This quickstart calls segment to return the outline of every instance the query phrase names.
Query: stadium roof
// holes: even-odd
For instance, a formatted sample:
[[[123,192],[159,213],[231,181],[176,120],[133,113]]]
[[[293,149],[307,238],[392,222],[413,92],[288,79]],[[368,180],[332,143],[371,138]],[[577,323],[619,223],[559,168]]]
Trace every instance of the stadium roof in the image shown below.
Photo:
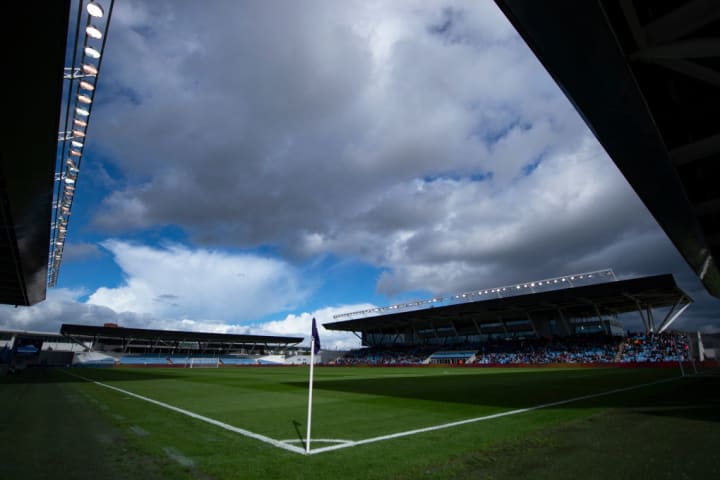
[[[323,324],[326,329],[370,333],[385,333],[390,334],[415,329],[430,329],[450,335],[469,335],[500,332],[503,327],[491,329],[483,328],[514,321],[526,322],[530,319],[544,319],[557,318],[559,314],[569,318],[595,318],[608,315],[612,316],[639,311],[645,322],[649,311],[655,308],[672,307],[657,331],[664,329],[694,300],[678,286],[671,274],[665,274],[534,293],[462,303],[355,319]]]
[[[549,2],[533,0],[494,0],[505,14],[574,105],[632,187],[711,294],[720,298],[720,137],[720,4],[714,0],[564,0]]]
[[[70,337],[91,337],[100,339],[131,340],[201,342],[240,345],[256,345],[260,344],[273,345],[296,344],[302,341],[302,337],[269,336],[257,335],[246,335],[162,330],[116,327],[63,324],[60,330],[60,334]]]
[[[70,0],[56,0],[34,7],[24,2],[2,2],[1,12],[7,28],[32,29],[24,34],[10,34],[11,44],[6,50],[12,56],[6,63],[8,68],[6,78],[16,83],[6,89],[7,132],[0,167],[0,303],[27,306],[45,300],[55,167],[63,81],[63,72]]]

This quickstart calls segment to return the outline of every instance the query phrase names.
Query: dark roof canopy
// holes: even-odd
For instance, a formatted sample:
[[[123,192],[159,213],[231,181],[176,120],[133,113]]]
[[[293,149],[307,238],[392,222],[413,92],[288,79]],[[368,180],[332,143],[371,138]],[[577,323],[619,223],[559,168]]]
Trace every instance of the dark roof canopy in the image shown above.
[[[7,66],[6,79],[17,84],[6,89],[7,139],[4,143],[0,165],[0,303],[27,306],[44,300],[46,295],[47,275],[55,167],[63,81],[63,72],[70,0],[54,0],[35,7],[26,2],[3,2],[0,8],[7,27],[11,23],[21,30],[32,28],[24,33],[10,34],[11,42],[7,51],[11,57],[5,62]]]
[[[568,97],[637,194],[711,294],[720,298],[720,144],[720,3],[715,0],[494,0]]]
[[[228,344],[255,345],[262,344],[274,345],[295,344],[299,343],[304,339],[300,337],[269,336],[257,335],[247,335],[178,331],[116,327],[62,324],[60,331],[62,335],[70,337],[87,337],[123,340],[174,341],[201,342]]]
[[[358,332],[389,333],[416,328],[449,326],[460,334],[477,331],[477,326],[496,324],[499,320],[511,322],[517,320],[527,321],[529,316],[535,319],[556,318],[560,309],[567,316],[573,318],[591,318],[600,315],[615,315],[654,308],[675,307],[692,302],[691,298],[677,285],[672,275],[666,274],[563,289],[435,307],[323,324],[327,329]]]

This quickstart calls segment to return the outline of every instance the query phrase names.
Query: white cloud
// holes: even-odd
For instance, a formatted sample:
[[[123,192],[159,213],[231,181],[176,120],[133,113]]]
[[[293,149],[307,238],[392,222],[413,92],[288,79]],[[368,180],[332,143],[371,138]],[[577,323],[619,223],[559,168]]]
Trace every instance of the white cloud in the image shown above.
[[[239,254],[207,249],[194,249],[174,244],[159,248],[114,240],[101,244],[111,252],[124,277],[123,284],[117,287],[102,287],[89,296],[88,304],[105,306],[117,312],[132,312],[150,315],[157,318],[190,318],[198,320],[233,321],[237,322],[248,321],[273,313],[294,308],[308,295],[307,286],[301,285],[297,271],[289,264],[281,260],[250,254]]]
[[[228,322],[197,319],[164,317],[133,312],[117,312],[105,306],[84,303],[79,300],[86,292],[78,290],[56,289],[50,291],[47,300],[32,307],[14,307],[0,304],[0,329],[58,333],[62,324],[75,324],[101,326],[105,323],[115,323],[122,327],[254,335],[298,336],[304,339],[301,345],[308,345],[312,317],[317,319],[321,343],[324,350],[345,350],[360,347],[360,340],[350,332],[331,331],[324,328],[322,324],[334,321],[333,315],[371,308],[375,305],[361,304],[327,307],[314,311],[288,315],[283,319],[261,323]]]
[[[306,312],[299,314],[291,314],[281,320],[264,323],[257,326],[257,332],[280,335],[297,335],[305,337],[304,345],[309,345],[309,333],[311,329],[312,318],[316,319],[318,326],[318,332],[323,350],[344,350],[360,347],[360,340],[351,332],[334,331],[324,328],[322,324],[338,321],[332,317],[338,314],[358,311],[372,308],[376,305],[366,304],[348,305],[327,307],[311,312]]]
[[[76,324],[101,325],[106,322],[124,324],[142,325],[149,320],[146,316],[134,313],[120,314],[107,307],[95,305],[88,305],[78,300],[88,292],[81,290],[60,288],[48,290],[47,300],[30,307],[13,307],[0,304],[0,328],[7,329],[58,333],[61,325],[65,323]]]
[[[92,142],[105,153],[122,182],[100,180],[110,191],[94,212],[94,226],[121,235],[129,230],[171,225],[183,230],[195,245],[274,246],[287,258],[329,255],[358,260],[384,269],[376,290],[389,295],[421,289],[442,293],[612,266],[618,274],[653,273],[678,255],[661,240],[662,233],[567,100],[494,3],[469,0],[417,1],[193,2],[130,0],[116,4],[94,113]],[[108,244],[128,278],[121,287],[99,289],[90,300],[118,311],[143,312],[157,317],[236,322],[297,306],[306,296],[287,260],[233,256],[205,250],[195,252]],[[250,271],[259,282],[244,282],[233,276],[225,260]],[[192,266],[194,279],[180,263],[193,259],[216,262],[216,270]],[[269,292],[283,291],[278,302]]]

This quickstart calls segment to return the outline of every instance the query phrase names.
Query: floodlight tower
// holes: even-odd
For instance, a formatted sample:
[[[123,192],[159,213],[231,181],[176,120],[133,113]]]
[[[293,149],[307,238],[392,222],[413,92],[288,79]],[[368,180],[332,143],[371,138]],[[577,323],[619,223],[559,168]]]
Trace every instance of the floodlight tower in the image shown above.
[[[47,282],[49,287],[55,287],[62,259],[71,211],[73,204],[86,141],[86,137],[104,51],[114,0],[78,0],[74,35],[69,36],[66,56],[71,62],[71,66],[64,69],[65,84],[63,89],[64,117],[60,124],[65,127],[59,132],[58,141],[52,223],[52,229],[50,238]]]

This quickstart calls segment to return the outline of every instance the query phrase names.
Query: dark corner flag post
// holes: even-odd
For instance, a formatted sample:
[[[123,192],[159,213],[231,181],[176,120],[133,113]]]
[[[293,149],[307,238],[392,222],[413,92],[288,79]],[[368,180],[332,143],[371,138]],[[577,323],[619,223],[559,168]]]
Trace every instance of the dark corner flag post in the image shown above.
[[[314,356],[320,351],[321,347],[315,317],[312,320],[312,329],[310,350],[311,354],[310,364],[309,387],[308,407],[307,424],[306,449],[306,453],[310,453],[311,437],[312,400],[314,364]]]

